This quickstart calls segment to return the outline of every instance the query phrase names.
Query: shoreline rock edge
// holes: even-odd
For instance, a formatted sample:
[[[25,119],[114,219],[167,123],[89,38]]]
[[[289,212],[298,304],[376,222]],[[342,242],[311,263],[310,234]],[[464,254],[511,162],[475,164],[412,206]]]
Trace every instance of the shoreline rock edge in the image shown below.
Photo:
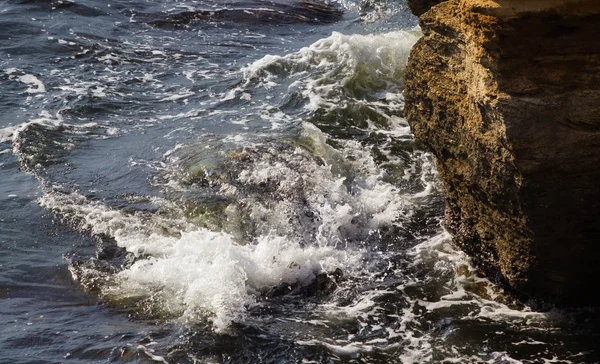
[[[405,75],[405,114],[416,137],[436,155],[438,170],[444,183],[446,205],[445,224],[457,245],[471,257],[475,265],[493,279],[507,285],[521,295],[563,305],[596,305],[595,291],[600,289],[600,264],[600,2],[593,0],[449,0],[445,1],[409,0],[411,9],[419,9],[423,36],[412,49]]]

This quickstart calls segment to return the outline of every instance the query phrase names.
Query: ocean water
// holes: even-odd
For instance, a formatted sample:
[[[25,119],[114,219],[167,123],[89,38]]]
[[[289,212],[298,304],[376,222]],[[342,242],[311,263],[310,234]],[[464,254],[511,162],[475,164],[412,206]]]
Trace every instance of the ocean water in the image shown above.
[[[480,276],[442,228],[443,193],[433,157],[415,141],[403,116],[403,72],[411,46],[422,34],[404,1],[181,1],[4,0],[0,2],[0,363],[600,363],[600,317],[596,309],[560,309],[533,302],[520,304],[487,279]]]

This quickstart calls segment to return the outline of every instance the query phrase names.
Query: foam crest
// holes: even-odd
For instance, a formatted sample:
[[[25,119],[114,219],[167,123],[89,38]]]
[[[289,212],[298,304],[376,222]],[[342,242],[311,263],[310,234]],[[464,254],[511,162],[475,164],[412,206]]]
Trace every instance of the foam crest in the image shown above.
[[[410,49],[420,36],[420,32],[402,30],[381,34],[359,35],[346,35],[334,31],[331,36],[320,40],[307,47],[301,49],[295,53],[284,56],[278,56],[268,55],[243,69],[244,77],[248,83],[256,80],[266,82],[263,86],[268,86],[268,82],[280,76],[310,72],[317,75],[323,82],[328,76],[344,84],[361,77],[365,77],[365,82],[385,79],[395,82],[401,81],[397,78],[406,65]],[[364,76],[370,76],[370,80]]]
[[[338,149],[327,144],[327,137],[311,123],[303,123],[299,139],[295,141],[281,141],[260,147],[256,146],[216,154],[209,149],[192,149],[181,146],[168,153],[166,165],[174,168],[163,184],[167,189],[185,190],[187,184],[195,184],[202,194],[214,195],[214,199],[225,202],[223,221],[240,222],[237,227],[229,225],[228,232],[240,237],[240,230],[249,230],[265,234],[272,230],[284,235],[301,236],[309,244],[316,242],[322,245],[344,244],[350,241],[361,241],[374,231],[383,226],[394,226],[410,215],[414,192],[402,190],[392,182],[386,180],[387,174],[375,162],[369,150],[356,141],[338,140]]]
[[[172,215],[168,218],[144,214],[128,214],[108,207],[99,202],[93,202],[76,193],[66,194],[48,192],[40,201],[43,206],[74,222],[80,229],[89,231],[95,235],[107,235],[114,239],[117,245],[137,257],[134,263],[108,279],[112,283],[101,287],[101,297],[110,302],[134,301],[146,313],[191,321],[209,319],[217,331],[224,330],[233,322],[243,322],[247,308],[255,304],[260,295],[283,285],[296,286],[305,286],[311,283],[319,274],[356,266],[361,255],[360,251],[343,251],[330,246],[301,246],[295,238],[287,236],[267,235],[258,236],[252,244],[240,244],[230,234],[198,228]]]
[[[17,142],[19,138],[19,134],[26,130],[26,129],[32,125],[39,125],[47,127],[54,128],[58,127],[64,123],[60,117],[53,117],[50,113],[46,111],[42,111],[38,117],[27,122],[18,125],[10,126],[0,129],[0,142],[12,141],[13,143]]]
[[[181,312],[181,319],[195,321],[206,317],[211,321],[217,331],[226,329],[232,322],[242,322],[245,317],[246,309],[256,303],[261,294],[279,286],[309,285],[319,273],[345,268],[348,264],[356,264],[357,257],[352,254],[328,247],[323,248],[313,247],[302,248],[296,243],[285,237],[265,236],[258,238],[256,244],[242,245],[237,243],[227,234],[200,229],[196,231],[185,233],[172,245],[171,249],[160,256],[138,261],[129,268],[118,275],[119,286],[109,290],[108,294],[125,295],[140,292],[156,292],[153,304],[169,307],[171,313]]]
[[[10,79],[22,83],[29,87],[24,91],[29,94],[46,93],[46,88],[44,84],[40,79],[35,76],[31,74],[24,73],[22,70],[14,68],[4,69],[4,73],[8,74]]]
[[[106,235],[114,239],[118,245],[137,256],[163,254],[168,253],[177,240],[175,237],[182,231],[193,228],[182,216],[175,213],[168,217],[139,213],[130,214],[109,207],[98,201],[89,201],[86,197],[74,192],[66,194],[47,189],[45,194],[39,201],[42,206],[56,213],[67,221],[75,225],[79,230],[87,231],[96,236]],[[156,198],[152,202],[157,205],[162,205],[167,209],[168,202]],[[53,186],[54,189],[61,186]]]
[[[164,200],[156,198],[150,202],[159,208],[157,213],[137,212],[129,213],[111,208],[98,201],[91,201],[76,193],[63,194],[48,189],[40,204],[74,223],[80,229],[98,236],[107,236],[133,257],[121,268],[78,275],[97,276],[90,281],[100,282],[100,295],[109,302],[126,302],[148,314],[193,321],[210,320],[216,330],[224,330],[234,322],[244,321],[248,309],[261,300],[264,295],[288,286],[290,290],[309,286],[320,274],[330,274],[339,270],[350,276],[362,275],[371,266],[362,262],[366,253],[363,242],[380,227],[401,225],[409,213],[413,193],[407,192],[384,180],[385,174],[376,164],[368,150],[355,141],[339,141],[340,147],[334,148],[327,143],[327,136],[310,123],[304,123],[298,140],[268,144],[231,151],[216,152],[210,148],[190,149],[180,144],[165,154],[167,170],[162,187],[166,190],[175,189],[193,197],[197,191],[202,198]]]
[[[305,107],[313,111],[323,108],[329,109],[337,107],[340,100],[346,100],[349,93],[355,101],[371,97],[374,94],[384,100],[386,93],[398,91],[402,81],[402,74],[405,67],[410,49],[420,36],[419,32],[402,30],[383,34],[359,35],[345,35],[334,31],[331,36],[320,40],[308,47],[303,48],[295,53],[283,56],[266,56],[243,69],[245,86],[272,88],[285,79],[292,81],[287,90],[299,94],[306,100]]]
[[[66,122],[61,115],[61,110],[52,115],[48,111],[44,110],[39,113],[38,117],[20,124],[0,129],[0,142],[12,142],[12,153],[18,157],[24,170],[34,174],[41,182],[45,175],[45,167],[65,160],[70,152],[78,147],[78,143],[86,139],[104,138],[111,138],[118,130],[117,128],[101,125],[94,122],[81,123],[77,124]]]

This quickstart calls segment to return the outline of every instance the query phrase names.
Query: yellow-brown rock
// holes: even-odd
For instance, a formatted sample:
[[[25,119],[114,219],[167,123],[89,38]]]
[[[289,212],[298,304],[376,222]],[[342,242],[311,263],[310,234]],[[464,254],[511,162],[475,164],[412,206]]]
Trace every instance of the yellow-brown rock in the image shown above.
[[[563,304],[586,304],[595,302],[595,293],[600,287],[600,207],[600,0],[448,0],[432,6],[419,18],[424,35],[413,48],[406,72],[406,115],[417,138],[434,152],[445,188],[446,202],[445,224],[457,243],[482,270],[525,295]]]

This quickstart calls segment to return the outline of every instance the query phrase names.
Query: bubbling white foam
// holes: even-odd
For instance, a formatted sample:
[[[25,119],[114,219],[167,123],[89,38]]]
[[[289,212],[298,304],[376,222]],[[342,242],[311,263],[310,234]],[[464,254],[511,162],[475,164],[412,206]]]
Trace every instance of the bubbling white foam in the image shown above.
[[[487,323],[491,321],[529,332],[547,332],[553,316],[560,315],[560,312],[534,312],[528,307],[517,302],[488,280],[477,275],[467,256],[453,245],[449,232],[442,231],[405,252],[406,265],[395,269],[393,274],[399,282],[396,286],[378,287],[364,291],[355,297],[349,305],[326,304],[319,307],[330,320],[356,320],[360,326],[359,335],[353,335],[297,341],[299,345],[321,346],[343,357],[355,358],[374,351],[390,353],[402,363],[415,363],[430,362],[437,355],[443,352],[444,362],[455,363],[507,362],[518,363],[507,352],[483,350],[476,355],[462,347],[462,339],[452,337],[457,332],[462,332],[462,326],[471,322]],[[380,303],[390,296],[394,297],[396,310],[389,311]],[[545,343],[528,338],[515,345],[545,345]],[[450,327],[444,332],[437,331],[437,325]],[[436,293],[426,287],[434,285],[441,290]],[[411,274],[411,272],[429,272],[425,275]],[[458,310],[463,314],[450,313]]]
[[[148,291],[159,292],[161,304],[169,306],[172,311],[181,311],[184,319],[193,321],[208,316],[217,331],[224,330],[233,322],[240,322],[244,320],[247,307],[252,306],[256,301],[256,297],[266,290],[283,285],[308,284],[321,272],[330,271],[358,263],[356,253],[337,250],[331,247],[312,247],[302,248],[296,243],[285,237],[275,236],[265,236],[258,238],[256,244],[248,245],[239,245],[227,234],[202,229],[186,233],[171,246],[169,254],[138,261],[131,267],[118,275],[119,285],[110,294],[131,294],[131,292]]]
[[[232,202],[222,210],[223,227],[211,230],[200,227],[190,220],[178,202],[155,198],[151,202],[160,209],[158,213],[129,213],[109,207],[98,201],[91,201],[76,193],[62,194],[48,189],[40,202],[43,206],[76,223],[79,228],[95,235],[112,237],[117,245],[134,256],[134,262],[109,278],[110,283],[100,288],[102,297],[109,301],[138,301],[150,312],[162,312],[167,316],[192,321],[208,319],[217,331],[225,330],[233,322],[244,321],[248,309],[261,299],[262,294],[286,285],[304,287],[314,281],[317,275],[341,270],[348,276],[363,275],[362,271],[370,267],[364,260],[367,254],[361,242],[372,232],[382,226],[398,224],[409,214],[412,195],[383,180],[385,174],[374,161],[368,150],[355,141],[339,141],[342,147],[334,148],[327,144],[327,136],[311,124],[304,122],[298,143],[307,147],[283,144],[280,149],[265,148],[249,149],[233,157],[236,162],[224,177],[234,172],[234,179],[224,180],[218,178],[213,182],[218,192]],[[175,169],[164,187],[171,188],[186,147],[178,146],[165,155]],[[250,224],[256,226],[249,238],[239,231]],[[311,218],[304,218],[304,211],[310,214]]]
[[[29,86],[25,91],[26,93],[31,94],[42,93],[46,93],[46,88],[44,84],[40,79],[33,75],[25,73],[21,70],[14,68],[4,69],[4,73],[8,74],[10,79],[19,82]],[[20,75],[14,75],[20,73]]]
[[[258,295],[281,285],[307,285],[320,273],[357,266],[361,255],[360,251],[343,251],[330,246],[313,246],[301,247],[296,240],[290,237],[272,235],[258,236],[253,244],[240,244],[229,234],[197,228],[175,217],[163,218],[138,214],[129,215],[96,202],[90,202],[84,197],[75,193],[67,195],[56,193],[47,193],[40,201],[42,206],[78,221],[81,229],[89,230],[95,235],[104,234],[113,237],[118,245],[140,258],[129,267],[121,271],[112,278],[113,285],[103,287],[101,294],[107,299],[121,300],[134,297],[151,305],[150,310],[160,310],[184,320],[195,321],[208,318],[212,323],[216,331],[224,330],[233,322],[243,321],[247,308],[255,303]]]
[[[221,171],[223,179],[212,179],[209,184],[226,203],[223,209],[215,212],[222,220],[220,226],[207,228],[188,216],[181,202],[155,198],[150,202],[159,208],[157,213],[138,212],[129,213],[86,198],[78,193],[58,193],[50,186],[44,186],[46,194],[40,201],[43,206],[72,221],[81,229],[112,240],[132,257],[125,266],[114,267],[117,272],[96,272],[103,276],[100,296],[110,302],[137,302],[147,311],[188,321],[209,320],[217,331],[223,331],[234,322],[245,321],[248,308],[260,301],[265,293],[288,285],[304,287],[314,281],[317,275],[341,270],[348,276],[368,276],[371,266],[364,246],[371,233],[382,227],[397,226],[410,215],[415,200],[431,193],[431,188],[420,191],[405,191],[389,180],[386,171],[375,161],[370,148],[354,140],[335,140],[335,148],[328,144],[328,136],[315,126],[279,111],[264,116],[288,124],[299,121],[299,139],[262,143],[258,147],[248,146],[247,159],[242,151],[234,170]],[[389,136],[410,138],[410,132],[401,118],[392,116],[388,111],[402,108],[401,77],[410,48],[419,36],[417,32],[399,31],[380,35],[345,35],[337,33],[295,53],[283,57],[268,56],[243,69],[245,84],[222,96],[222,103],[237,97],[248,98],[257,87],[275,87],[282,77],[292,77],[289,92],[301,94],[309,110],[336,108],[346,93],[368,107],[385,110],[380,112],[390,121]],[[176,181],[186,157],[186,147],[179,144],[165,155],[166,182],[159,186],[165,190],[176,189],[183,195],[195,187]],[[408,178],[420,178],[416,169],[403,166]],[[182,94],[161,99],[168,102],[191,95]],[[375,100],[366,100],[372,93],[380,93]],[[243,143],[230,137],[230,142]],[[188,167],[197,169],[203,166],[193,165]]]
[[[308,47],[302,48],[298,52],[282,56],[268,55],[246,67],[243,70],[246,82],[260,80],[264,82],[264,86],[268,86],[268,82],[275,79],[280,75],[313,73],[318,75],[320,80],[324,82],[328,76],[334,79],[342,79],[342,84],[346,84],[358,75],[365,75],[375,79],[383,77],[391,81],[398,82],[396,77],[405,67],[411,47],[421,36],[420,32],[400,30],[382,34],[358,35],[346,35],[334,31],[331,36],[317,41]]]
[[[336,109],[349,93],[355,95],[354,103],[366,96],[381,93],[381,99],[385,100],[391,91],[397,91],[402,81],[402,73],[405,67],[411,47],[421,36],[420,32],[401,30],[383,34],[359,35],[346,35],[334,31],[331,36],[320,40],[294,53],[283,56],[268,55],[244,68],[245,87],[273,88],[284,79],[293,81],[287,89],[291,92],[297,92],[307,100],[306,108],[312,111],[320,109]],[[393,102],[386,102],[386,106],[393,105]],[[401,102],[395,106],[401,107]]]

